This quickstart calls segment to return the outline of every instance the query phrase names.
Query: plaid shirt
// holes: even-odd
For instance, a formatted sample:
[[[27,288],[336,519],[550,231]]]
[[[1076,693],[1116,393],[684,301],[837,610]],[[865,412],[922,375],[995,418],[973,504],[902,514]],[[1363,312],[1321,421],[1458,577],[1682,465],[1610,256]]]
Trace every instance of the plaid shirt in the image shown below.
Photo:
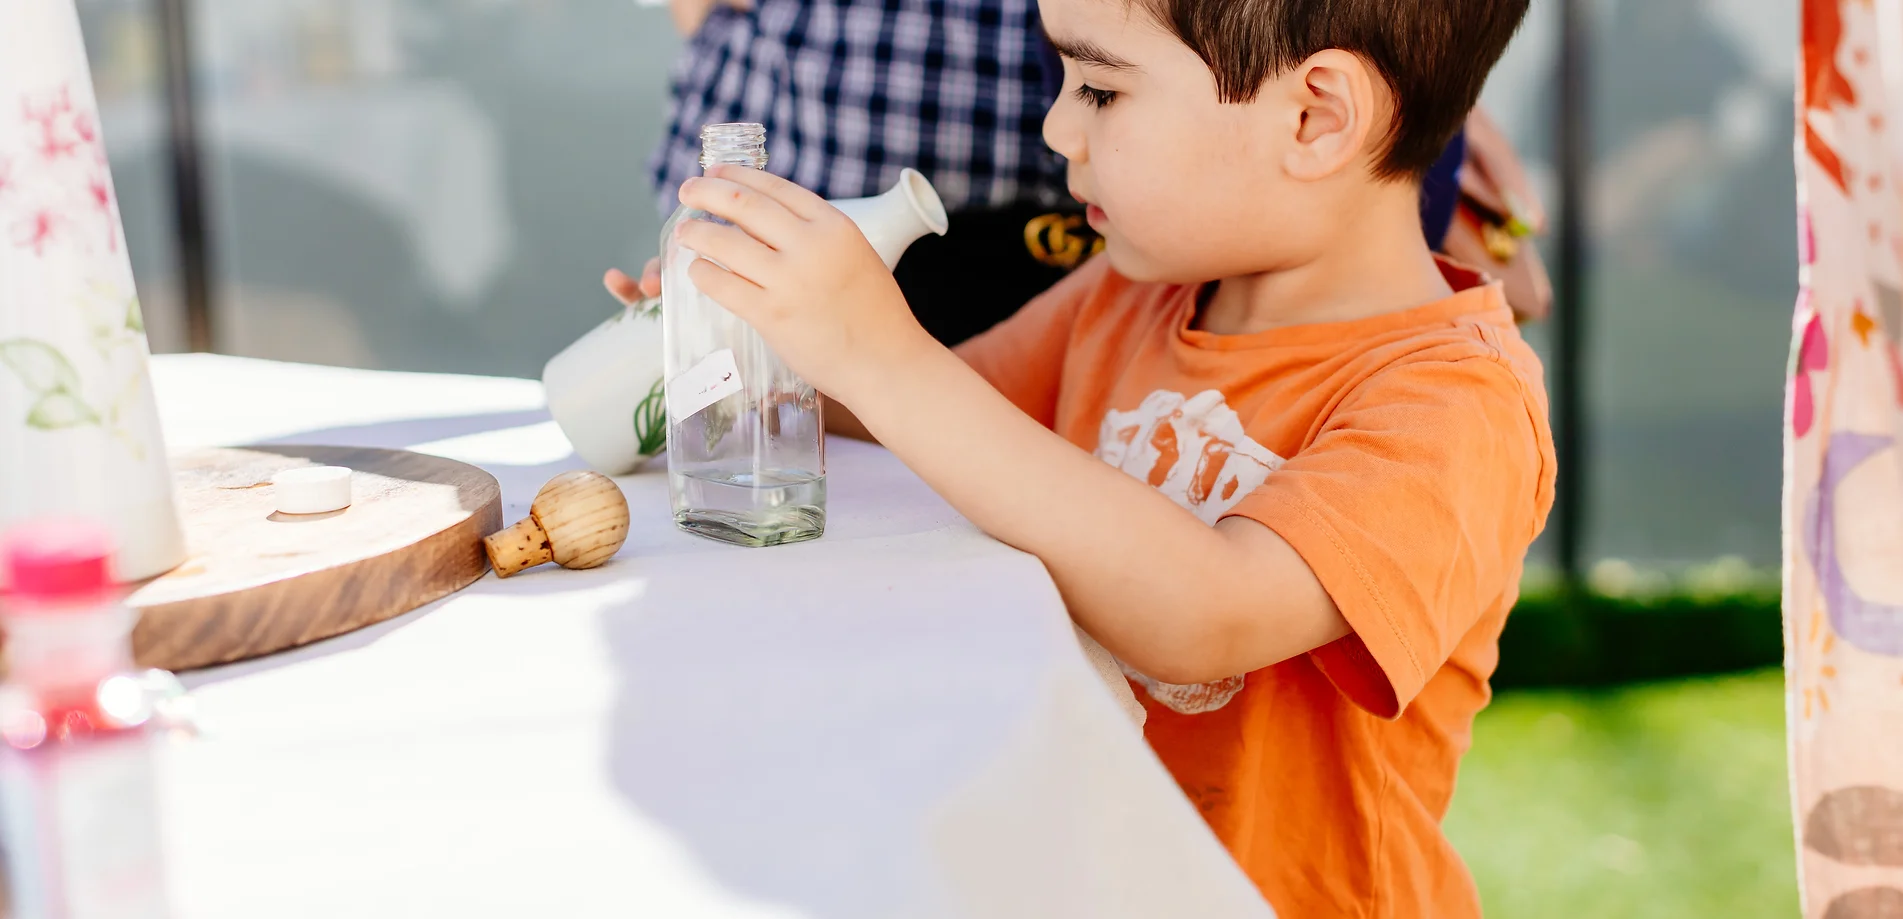
[[[1042,120],[1061,78],[1042,39],[1034,0],[759,0],[750,14],[718,4],[672,68],[669,133],[649,162],[661,211],[673,211],[679,184],[699,171],[699,129],[707,123],[758,122],[767,127],[768,169],[828,198],[867,196],[883,192],[908,165],[928,176],[949,209],[1030,203],[1049,207],[1067,196],[1063,161],[1041,139]]]

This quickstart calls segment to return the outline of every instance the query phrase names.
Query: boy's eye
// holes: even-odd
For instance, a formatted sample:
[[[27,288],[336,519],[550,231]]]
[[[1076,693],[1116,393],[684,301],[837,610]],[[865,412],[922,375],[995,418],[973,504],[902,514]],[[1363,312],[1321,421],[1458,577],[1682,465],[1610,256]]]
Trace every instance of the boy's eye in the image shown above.
[[[1102,89],[1085,84],[1080,84],[1075,95],[1082,101],[1092,104],[1096,108],[1100,109],[1106,106],[1119,94],[1115,91]]]

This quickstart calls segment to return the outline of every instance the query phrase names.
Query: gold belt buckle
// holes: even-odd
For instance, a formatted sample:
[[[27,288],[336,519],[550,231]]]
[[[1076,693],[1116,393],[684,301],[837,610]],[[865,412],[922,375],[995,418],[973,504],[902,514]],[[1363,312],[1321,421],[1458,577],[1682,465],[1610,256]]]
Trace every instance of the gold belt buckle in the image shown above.
[[[1067,270],[1072,269],[1084,260],[1100,252],[1104,246],[1103,238],[1087,230],[1084,218],[1076,214],[1048,213],[1035,217],[1026,223],[1024,230],[1025,244],[1030,255],[1041,263]]]

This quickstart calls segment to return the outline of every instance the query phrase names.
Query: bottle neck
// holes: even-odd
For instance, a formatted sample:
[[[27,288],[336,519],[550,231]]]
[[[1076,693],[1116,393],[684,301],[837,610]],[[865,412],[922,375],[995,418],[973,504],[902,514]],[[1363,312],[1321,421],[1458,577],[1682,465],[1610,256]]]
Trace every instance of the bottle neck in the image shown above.
[[[20,611],[5,618],[7,682],[42,691],[57,688],[93,684],[109,676],[133,669],[129,637],[136,615],[119,603],[101,603],[77,610],[47,611]]]
[[[764,169],[766,164],[765,157],[742,157],[736,156],[732,157],[710,158],[703,155],[700,161],[704,171],[708,168],[718,165],[731,165],[742,166],[755,169]]]

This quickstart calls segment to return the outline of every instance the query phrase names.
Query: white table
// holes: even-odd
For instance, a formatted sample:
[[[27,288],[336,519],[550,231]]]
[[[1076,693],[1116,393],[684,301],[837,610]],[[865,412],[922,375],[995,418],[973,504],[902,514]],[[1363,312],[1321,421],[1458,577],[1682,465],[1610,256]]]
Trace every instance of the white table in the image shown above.
[[[184,919],[328,917],[1194,917],[1269,916],[1269,910],[1156,760],[1079,651],[1055,588],[1039,563],[980,534],[881,449],[834,441],[829,460],[829,531],[821,541],[766,550],[735,549],[678,533],[669,522],[664,476],[653,472],[620,479],[635,519],[626,549],[603,569],[540,569],[503,582],[490,576],[451,598],[386,623],[284,654],[187,675],[210,732],[161,746],[161,793],[174,898]],[[153,372],[168,436],[174,447],[270,441],[413,448],[480,464],[502,481],[506,516],[516,519],[548,476],[577,466],[532,381],[365,372],[203,356],[159,357]]]

